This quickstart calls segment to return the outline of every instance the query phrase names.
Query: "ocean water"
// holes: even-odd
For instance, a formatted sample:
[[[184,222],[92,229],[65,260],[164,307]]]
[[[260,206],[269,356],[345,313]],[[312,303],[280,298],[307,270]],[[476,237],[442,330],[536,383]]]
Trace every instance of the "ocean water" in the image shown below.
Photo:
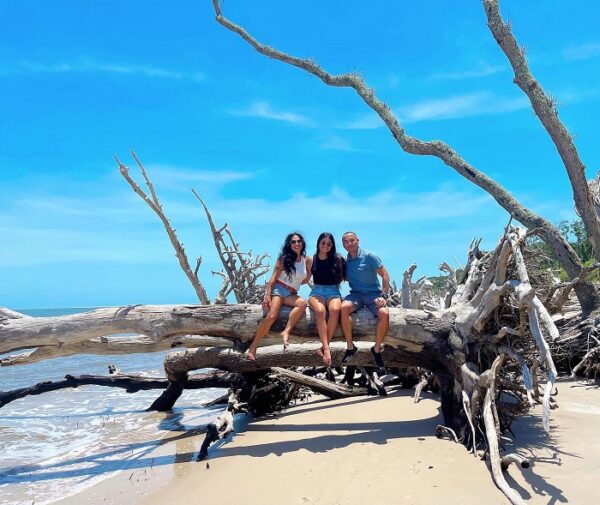
[[[75,389],[64,389],[16,400],[0,408],[0,505],[45,504],[76,493],[121,471],[148,465],[146,455],[159,444],[161,439],[169,433],[201,429],[221,413],[221,409],[205,408],[203,404],[223,394],[223,389],[212,388],[184,391],[171,413],[144,412],[146,408],[161,394],[161,389],[128,393],[124,389],[96,386],[81,386]],[[81,355],[47,360],[38,363],[0,368],[0,390],[5,391],[32,385],[44,380],[61,380],[67,373],[75,375],[91,373],[108,374],[108,364],[114,364],[123,372],[141,372],[164,377],[162,362],[166,352],[120,356]],[[33,316],[52,316],[93,310],[83,308],[22,311]],[[168,459],[161,460],[160,465],[175,462]]]

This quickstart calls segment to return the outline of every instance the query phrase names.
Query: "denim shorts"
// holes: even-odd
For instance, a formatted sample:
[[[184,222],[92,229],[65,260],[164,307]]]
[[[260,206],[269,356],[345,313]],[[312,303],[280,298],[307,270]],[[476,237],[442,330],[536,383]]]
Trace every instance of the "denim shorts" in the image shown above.
[[[326,303],[335,298],[341,298],[341,294],[337,285],[321,285],[315,284],[313,288],[310,293],[309,297],[320,297],[324,299]]]
[[[375,300],[378,298],[382,297],[382,293],[369,293],[365,294],[353,292],[346,296],[345,301],[350,301],[354,306],[357,311],[366,306],[377,318],[378,314],[378,308],[376,307]]]
[[[272,289],[271,292],[271,296],[279,296],[283,298],[285,298],[289,296],[293,296],[290,290],[278,284],[275,284]]]

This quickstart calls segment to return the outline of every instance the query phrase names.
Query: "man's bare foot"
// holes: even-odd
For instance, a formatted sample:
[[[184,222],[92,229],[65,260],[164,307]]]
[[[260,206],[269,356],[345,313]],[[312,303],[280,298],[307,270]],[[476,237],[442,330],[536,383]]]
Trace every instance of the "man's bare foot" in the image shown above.
[[[247,359],[251,361],[255,361],[256,359],[256,350],[249,349],[246,355],[246,359]]]
[[[281,334],[283,341],[283,345],[285,351],[288,348],[289,344],[289,334],[284,331]]]

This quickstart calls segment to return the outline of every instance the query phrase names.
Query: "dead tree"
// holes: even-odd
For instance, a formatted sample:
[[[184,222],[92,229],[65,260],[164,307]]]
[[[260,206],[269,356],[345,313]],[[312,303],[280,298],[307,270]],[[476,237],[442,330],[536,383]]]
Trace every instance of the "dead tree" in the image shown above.
[[[524,206],[498,183],[463,159],[452,147],[441,141],[423,141],[407,134],[393,113],[390,107],[377,97],[373,89],[369,88],[358,72],[334,75],[326,71],[311,59],[299,58],[273,48],[258,41],[243,28],[223,16],[218,0],[212,0],[217,22],[238,35],[262,55],[299,68],[315,76],[327,85],[335,87],[345,87],[353,89],[362,99],[383,121],[400,147],[407,153],[418,155],[435,156],[462,176],[488,193],[515,219],[530,229],[539,229],[541,235],[571,279],[580,276],[583,266],[581,261],[566,239],[553,224]],[[583,312],[587,314],[600,307],[600,297],[591,283],[586,280],[576,285],[575,290],[580,301]]]
[[[257,283],[261,276],[268,272],[269,268],[264,262],[269,255],[263,254],[255,256],[251,251],[246,252],[241,250],[239,245],[235,240],[231,230],[227,224],[217,228],[208,208],[196,191],[192,189],[193,193],[201,204],[205,212],[211,231],[216,249],[223,266],[223,271],[212,273],[222,277],[223,284],[215,300],[217,304],[227,303],[227,296],[232,293],[238,303],[261,303],[264,297],[264,286]]]
[[[169,220],[164,213],[161,204],[155,191],[154,187],[143,166],[133,151],[132,154],[150,191],[150,196],[148,196],[129,174],[129,170],[115,155],[115,159],[122,175],[134,191],[155,213],[161,221],[166,231],[177,256],[180,266],[193,287],[200,302],[205,305],[210,303],[207,293],[198,276],[198,270],[201,262],[201,258],[198,259],[196,267],[193,271],[190,265],[182,243],[178,239],[175,231],[171,226]]]
[[[215,275],[219,275],[223,280],[222,286],[215,299],[215,303],[220,304],[227,303],[227,298],[232,292],[238,303],[260,303],[264,296],[264,286],[259,284],[259,280],[270,268],[264,263],[268,255],[264,254],[255,255],[250,251],[246,252],[241,250],[233,235],[227,223],[218,229],[208,208],[197,192],[192,188],[192,192],[204,209],[211,231],[215,247],[224,268],[222,272],[211,272]],[[201,256],[197,258],[195,268],[192,270],[185,250],[163,209],[152,182],[147,172],[136,154],[132,151],[133,156],[150,191],[151,197],[146,194],[131,176],[127,167],[115,156],[120,172],[134,191],[151,208],[161,221],[173,246],[181,268],[190,282],[202,304],[209,304],[210,300],[199,278],[199,270],[202,260]]]
[[[422,277],[413,283],[412,276],[417,266],[415,262],[404,272],[403,276],[401,302],[403,308],[438,310],[443,307],[439,300],[432,291],[433,285],[427,277]]]

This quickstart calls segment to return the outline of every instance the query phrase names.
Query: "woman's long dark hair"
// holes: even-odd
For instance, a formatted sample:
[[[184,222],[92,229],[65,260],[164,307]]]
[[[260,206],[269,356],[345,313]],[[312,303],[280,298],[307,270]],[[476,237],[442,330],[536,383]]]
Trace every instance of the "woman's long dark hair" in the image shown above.
[[[297,256],[295,252],[291,248],[291,239],[295,236],[302,240],[302,249],[300,255],[305,257],[306,251],[306,244],[302,235],[297,232],[292,232],[286,236],[285,240],[280,252],[279,259],[283,264],[284,270],[289,280],[296,273],[295,264]]]
[[[319,251],[319,244],[324,238],[328,238],[331,240],[332,246],[328,253],[327,259],[324,260],[336,280],[338,284],[344,280],[345,274],[344,269],[345,263],[342,257],[337,254],[334,236],[328,232],[324,232],[319,235],[316,244],[316,251],[312,268],[313,274],[316,267]]]

